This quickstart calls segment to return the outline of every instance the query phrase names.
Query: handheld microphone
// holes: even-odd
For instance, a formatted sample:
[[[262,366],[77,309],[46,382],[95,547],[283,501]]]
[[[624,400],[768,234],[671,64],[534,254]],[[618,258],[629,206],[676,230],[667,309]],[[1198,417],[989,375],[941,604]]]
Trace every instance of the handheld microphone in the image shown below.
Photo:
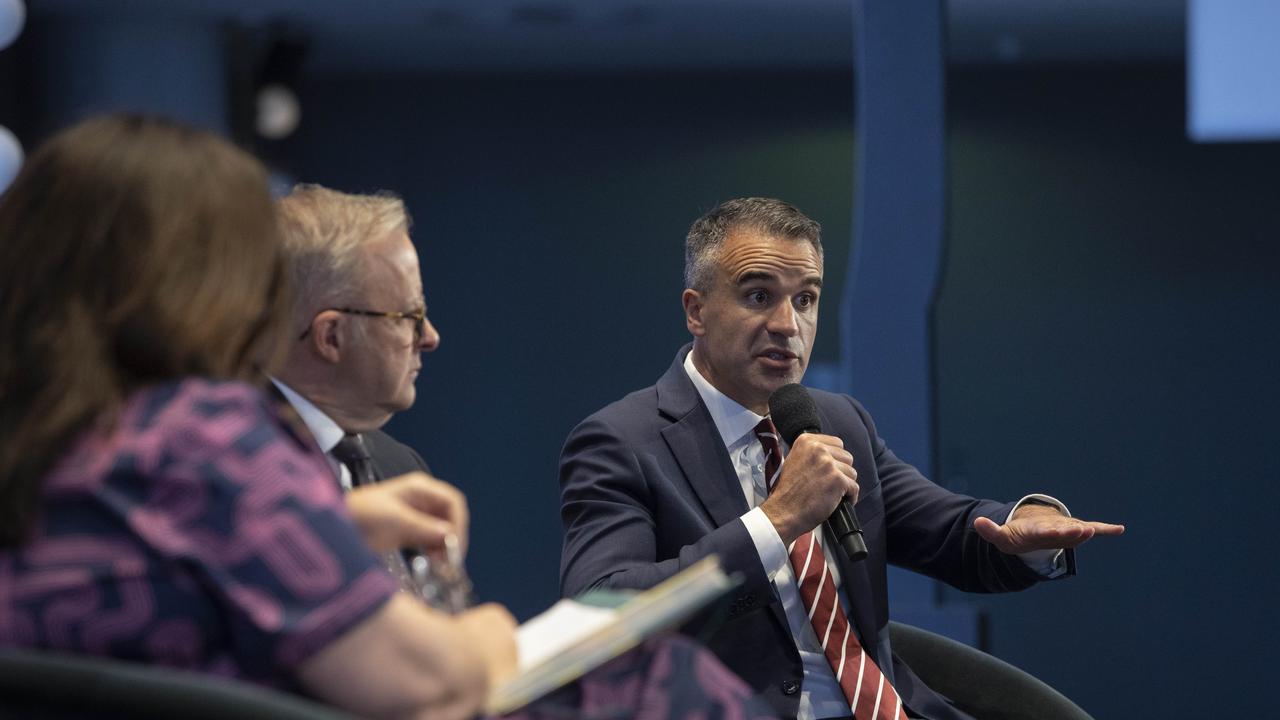
[[[770,415],[780,435],[790,447],[802,433],[822,433],[821,422],[814,401],[806,388],[796,383],[791,383],[778,388],[769,399]],[[868,553],[859,523],[848,497],[842,497],[838,505],[825,523],[833,533],[849,560],[854,562],[864,559]]]

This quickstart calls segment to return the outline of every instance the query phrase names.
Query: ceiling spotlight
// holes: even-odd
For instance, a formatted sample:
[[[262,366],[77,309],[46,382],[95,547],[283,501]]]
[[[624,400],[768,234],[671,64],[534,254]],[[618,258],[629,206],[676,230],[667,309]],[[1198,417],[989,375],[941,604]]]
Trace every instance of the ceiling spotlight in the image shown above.
[[[256,101],[256,113],[255,126],[257,133],[268,139],[279,140],[291,135],[299,125],[301,109],[297,94],[290,88],[280,83],[273,83],[262,86],[258,91]]]
[[[0,50],[6,48],[16,39],[23,29],[26,13],[25,6],[22,0],[0,0]]]
[[[254,103],[255,129],[260,136],[270,140],[280,140],[292,134],[299,126],[301,115],[301,105],[298,91],[309,47],[307,39],[298,32],[279,26],[272,29],[272,35],[258,70]]]
[[[4,191],[17,175],[23,163],[24,155],[21,144],[11,131],[0,125],[0,194]]]

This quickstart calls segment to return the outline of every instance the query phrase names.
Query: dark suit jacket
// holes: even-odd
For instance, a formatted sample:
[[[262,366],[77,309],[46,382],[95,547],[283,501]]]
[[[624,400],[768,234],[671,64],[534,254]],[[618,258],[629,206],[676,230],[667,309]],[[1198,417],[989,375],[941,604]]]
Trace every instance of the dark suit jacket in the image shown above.
[[[413,471],[429,472],[428,466],[418,453],[381,430],[374,430],[363,434],[378,480],[383,480]]]
[[[725,600],[728,618],[717,627],[692,627],[714,652],[786,717],[796,715],[802,665],[779,602],[741,518],[749,509],[729,456],[709,413],[682,366],[690,346],[684,346],[656,385],[629,395],[587,418],[571,432],[562,453],[560,471],[562,520],[565,530],[561,568],[561,592],[570,597],[592,588],[648,588],[709,554],[717,554],[727,570],[742,577],[742,584]],[[886,564],[890,562],[940,579],[964,590],[986,592],[1020,590],[1041,579],[1018,558],[1002,554],[972,531],[973,520],[982,515],[1003,523],[1013,505],[975,499],[946,491],[897,458],[878,436],[868,413],[850,396],[814,391],[825,433],[840,437],[855,459],[861,495],[855,507],[870,554],[856,565],[834,552],[861,642],[896,687],[908,709],[933,719],[966,717],[926,686],[892,654],[889,644]]]

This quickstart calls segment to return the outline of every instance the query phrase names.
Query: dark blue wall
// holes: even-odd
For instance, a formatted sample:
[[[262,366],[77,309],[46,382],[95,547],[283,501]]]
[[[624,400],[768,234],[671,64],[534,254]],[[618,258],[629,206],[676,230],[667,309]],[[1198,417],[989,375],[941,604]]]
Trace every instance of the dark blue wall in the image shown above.
[[[1128,523],[1124,538],[1099,542],[1080,551],[1080,577],[1019,596],[987,597],[992,650],[1054,684],[1099,718],[1228,717],[1227,707],[1254,718],[1274,715],[1270,684],[1247,681],[1280,665],[1273,608],[1280,586],[1273,558],[1275,508],[1280,504],[1280,464],[1274,449],[1280,430],[1280,312],[1280,144],[1197,146],[1185,140],[1182,75],[1179,70],[1090,70],[953,73],[951,88],[951,230],[942,290],[935,314],[941,477],[953,487],[983,496],[1013,497],[1030,487],[1057,493],[1079,515]]]

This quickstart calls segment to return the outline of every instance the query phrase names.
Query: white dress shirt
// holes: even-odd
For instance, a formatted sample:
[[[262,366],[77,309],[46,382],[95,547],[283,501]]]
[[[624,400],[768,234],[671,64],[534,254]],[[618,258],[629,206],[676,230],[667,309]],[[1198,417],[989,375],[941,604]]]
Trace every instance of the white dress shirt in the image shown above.
[[[325,413],[304,397],[276,378],[270,379],[295,409],[313,436],[319,448],[323,451],[330,466],[345,492],[353,488],[353,481],[349,470],[332,455],[332,450],[344,436],[345,432]]]
[[[801,657],[803,678],[796,720],[848,716],[849,707],[804,608],[786,547],[769,519],[759,507],[767,497],[763,449],[754,432],[755,427],[763,418],[725,395],[709,383],[694,366],[691,351],[684,360],[684,369],[705,404],[726,447],[750,510],[741,518],[756,547],[764,569],[781,601],[791,634]],[[1062,550],[1042,550],[1020,556],[1032,569],[1047,577],[1053,577],[1066,571],[1061,560]],[[1053,504],[1067,513],[1065,506],[1049,496],[1034,494],[1024,498],[1013,508],[1032,500]],[[829,573],[838,590],[843,586],[838,567],[828,562]],[[847,616],[851,615],[846,594],[838,592],[837,596]],[[817,532],[816,537],[826,554],[828,549],[823,535]]]

